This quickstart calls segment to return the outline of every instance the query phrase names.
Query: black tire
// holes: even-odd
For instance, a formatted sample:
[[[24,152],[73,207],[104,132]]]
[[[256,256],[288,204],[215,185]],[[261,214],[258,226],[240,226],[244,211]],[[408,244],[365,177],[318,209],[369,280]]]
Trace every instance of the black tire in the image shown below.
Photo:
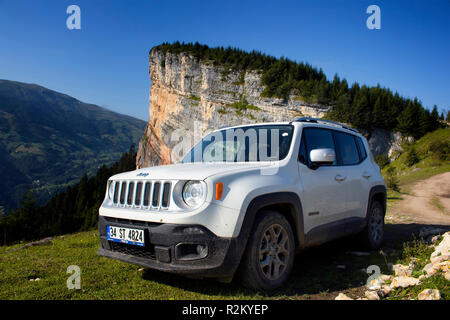
[[[295,251],[295,242],[293,232],[289,223],[285,217],[279,213],[274,211],[265,211],[258,213],[241,262],[239,273],[240,278],[243,285],[250,289],[270,291],[280,287],[284,284],[289,277],[293,267]],[[278,236],[275,235],[278,231]]]
[[[366,227],[363,230],[358,236],[359,238],[359,242],[364,249],[369,250],[374,250],[379,249],[383,241],[384,237],[384,219],[385,215],[383,205],[378,201],[374,200],[371,203],[368,214],[368,219]]]

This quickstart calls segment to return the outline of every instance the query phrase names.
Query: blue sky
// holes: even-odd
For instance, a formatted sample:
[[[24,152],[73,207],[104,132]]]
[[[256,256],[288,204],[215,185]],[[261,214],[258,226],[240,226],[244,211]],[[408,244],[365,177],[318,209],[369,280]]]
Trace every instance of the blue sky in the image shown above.
[[[414,1],[356,1],[342,0],[320,1],[233,1],[194,1],[130,0],[126,1],[76,0],[0,0],[0,78],[39,84],[70,95],[83,101],[103,106],[115,111],[148,120],[149,97],[148,52],[154,46],[166,41],[198,42],[212,46],[233,46],[248,50],[256,49],[278,57],[283,56],[299,61],[305,61],[322,68],[330,79],[336,73],[351,83],[357,81],[363,84],[386,86],[406,97],[418,97],[427,108],[436,104],[442,112],[450,108],[450,0]],[[81,30],[67,30],[66,25],[66,7],[76,3],[81,9]],[[369,30],[366,26],[366,8],[373,3],[381,8],[381,30]]]

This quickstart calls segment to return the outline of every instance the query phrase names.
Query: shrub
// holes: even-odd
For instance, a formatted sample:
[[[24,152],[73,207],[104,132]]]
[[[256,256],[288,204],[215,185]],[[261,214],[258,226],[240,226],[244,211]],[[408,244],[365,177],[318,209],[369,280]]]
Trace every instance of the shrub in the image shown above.
[[[448,141],[434,141],[430,144],[429,151],[432,153],[433,157],[437,158],[439,160],[446,161],[450,160],[450,142]]]
[[[395,168],[393,167],[391,167],[387,169],[386,174],[387,174],[386,179],[386,183],[388,187],[389,188],[397,192],[400,192],[399,183],[399,181],[397,177]]]
[[[379,167],[382,169],[388,165],[390,164],[390,160],[387,154],[383,154],[381,155],[377,155],[375,160]]]
[[[414,146],[412,146],[409,150],[406,156],[405,163],[406,165],[410,167],[414,165],[420,161],[420,159]]]

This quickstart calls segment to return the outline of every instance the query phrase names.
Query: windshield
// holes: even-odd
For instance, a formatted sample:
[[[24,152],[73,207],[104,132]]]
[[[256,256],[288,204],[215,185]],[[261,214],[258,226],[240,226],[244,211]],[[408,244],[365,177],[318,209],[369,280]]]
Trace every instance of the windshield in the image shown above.
[[[294,127],[291,125],[258,125],[225,129],[211,133],[206,136],[183,158],[182,163],[199,162],[239,162],[262,161],[276,161],[284,159],[288,154],[291,144]]]

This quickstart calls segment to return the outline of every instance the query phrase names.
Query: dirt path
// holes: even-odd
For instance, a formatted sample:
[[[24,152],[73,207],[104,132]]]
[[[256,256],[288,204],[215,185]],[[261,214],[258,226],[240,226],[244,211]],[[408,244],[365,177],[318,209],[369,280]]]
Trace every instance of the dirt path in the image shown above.
[[[425,224],[442,225],[450,225],[450,172],[446,172],[415,183],[409,189],[411,194],[406,194],[402,196],[403,199],[395,203],[392,207],[388,209],[388,220],[410,222]]]

